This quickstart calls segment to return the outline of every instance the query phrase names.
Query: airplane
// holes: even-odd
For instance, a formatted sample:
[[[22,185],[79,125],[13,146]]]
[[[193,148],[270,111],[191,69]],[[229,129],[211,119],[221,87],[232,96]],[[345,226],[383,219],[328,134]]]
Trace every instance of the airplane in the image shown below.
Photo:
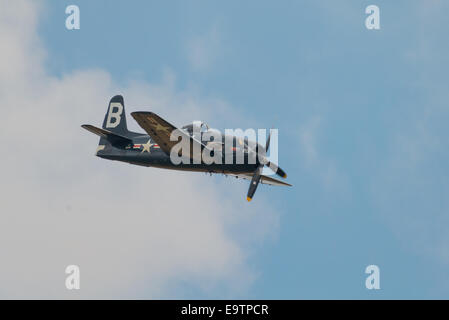
[[[156,114],[148,111],[132,112],[132,116],[146,134],[129,131],[127,127],[123,95],[117,95],[111,98],[101,129],[85,123],[81,127],[101,137],[95,155],[101,158],[119,161],[142,166],[175,170],[192,171],[218,174],[251,180],[246,199],[251,202],[259,183],[282,186],[291,186],[290,184],[261,173],[265,165],[282,178],[286,178],[286,173],[275,164],[269,161],[265,156],[270,144],[271,131],[264,148],[259,144],[249,142],[247,138],[241,138],[236,136],[222,135],[222,141],[209,141],[205,144],[198,135],[198,131],[202,134],[214,132],[208,125],[202,122],[194,122],[179,129]],[[222,163],[214,163],[207,164],[202,161],[174,164],[170,156],[171,150],[179,142],[170,140],[170,136],[175,130],[190,143],[190,152],[186,157],[195,158],[193,150],[213,149],[211,153],[213,156],[215,149],[222,153],[217,155],[224,160],[226,154],[235,160],[238,152],[244,155],[244,163],[220,161]],[[249,156],[260,151],[266,152],[255,157],[255,163],[248,162]],[[231,148],[226,148],[225,139],[231,139],[232,144]]]

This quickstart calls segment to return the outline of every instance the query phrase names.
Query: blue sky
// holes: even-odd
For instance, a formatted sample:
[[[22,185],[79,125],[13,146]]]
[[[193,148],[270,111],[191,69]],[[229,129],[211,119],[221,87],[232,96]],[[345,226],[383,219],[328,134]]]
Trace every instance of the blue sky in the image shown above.
[[[108,72],[116,85],[127,86],[137,81],[152,84],[164,83],[168,73],[173,79],[174,90],[209,99],[223,101],[237,113],[235,117],[214,117],[214,110],[201,119],[218,128],[274,127],[279,129],[279,163],[287,171],[293,189],[260,186],[254,200],[264,199],[279,217],[279,226],[273,234],[259,243],[245,247],[249,267],[258,276],[238,297],[269,299],[303,299],[316,298],[335,299],[447,298],[449,293],[448,180],[448,62],[449,47],[447,41],[449,3],[442,1],[208,1],[74,1],[46,1],[40,15],[38,33],[46,51],[45,68],[49,75],[60,78],[81,70],[99,69]],[[161,297],[216,298],[233,296],[224,294],[220,285],[208,291],[192,282],[180,283],[175,292]],[[66,5],[77,4],[81,12],[81,30],[69,31],[64,28]],[[381,274],[381,290],[366,290],[364,269],[371,264],[379,265]],[[380,6],[381,30],[365,29],[365,7],[371,4]],[[240,184],[241,198],[224,197],[223,202],[243,201],[247,186]],[[217,176],[212,182],[219,188],[232,188]],[[239,215],[245,215],[246,205],[239,206]],[[184,119],[170,118],[172,123],[181,124]],[[108,97],[104,97],[104,105],[98,113],[103,114]],[[236,232],[252,233],[251,222],[246,230]],[[141,289],[144,297],[147,283]],[[195,120],[202,114],[194,114]]]

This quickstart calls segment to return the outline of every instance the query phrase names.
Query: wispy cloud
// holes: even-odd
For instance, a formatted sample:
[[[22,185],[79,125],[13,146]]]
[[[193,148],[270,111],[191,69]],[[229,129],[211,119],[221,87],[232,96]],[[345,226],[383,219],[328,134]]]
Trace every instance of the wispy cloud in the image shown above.
[[[332,158],[323,153],[320,147],[322,144],[320,139],[323,134],[323,120],[321,116],[312,116],[299,127],[299,134],[300,148],[302,163],[306,171],[312,172],[318,180],[319,182],[326,190],[334,192],[338,190],[340,192],[344,189],[348,189],[347,179],[342,172],[338,170],[336,165]]]
[[[191,66],[195,71],[204,72],[209,71],[220,56],[221,52],[223,52],[222,39],[218,26],[214,24],[210,29],[205,31],[204,33],[193,36],[187,41],[186,47],[188,60]]]
[[[449,239],[447,235],[449,204],[448,198],[449,192],[448,176],[449,146],[447,137],[449,133],[447,126],[449,120],[448,95],[449,82],[447,78],[449,45],[444,41],[448,27],[445,13],[449,7],[448,2],[435,0],[424,2],[417,1],[410,4],[407,13],[400,17],[404,27],[408,24],[413,30],[415,37],[402,51],[408,68],[414,71],[416,76],[405,80],[403,84],[411,88],[415,98],[405,106],[401,106],[404,111],[393,123],[386,153],[377,156],[379,165],[373,173],[372,186],[372,197],[377,210],[393,232],[408,250],[444,263],[449,263]]]

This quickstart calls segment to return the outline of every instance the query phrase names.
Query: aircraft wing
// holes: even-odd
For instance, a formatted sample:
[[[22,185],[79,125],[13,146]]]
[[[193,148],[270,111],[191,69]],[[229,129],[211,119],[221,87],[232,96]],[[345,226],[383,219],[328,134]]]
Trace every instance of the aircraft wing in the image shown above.
[[[172,147],[176,145],[179,141],[170,141],[170,136],[174,130],[178,130],[179,134],[185,138],[189,139],[190,143],[190,158],[193,159],[199,156],[199,160],[201,160],[201,154],[196,155],[192,152],[195,150],[199,150],[203,151],[204,148],[207,148],[203,143],[191,136],[185,131],[177,128],[169,123],[165,120],[156,114],[152,112],[133,112],[131,114],[136,121],[151,137],[160,147],[167,155],[171,155],[170,154]]]
[[[261,175],[261,178],[260,183],[269,185],[284,186],[293,186],[290,184],[285,182],[271,177],[266,175]],[[246,179],[251,181],[253,176],[253,174],[240,174],[224,173],[227,175],[234,176],[238,178],[241,178]]]

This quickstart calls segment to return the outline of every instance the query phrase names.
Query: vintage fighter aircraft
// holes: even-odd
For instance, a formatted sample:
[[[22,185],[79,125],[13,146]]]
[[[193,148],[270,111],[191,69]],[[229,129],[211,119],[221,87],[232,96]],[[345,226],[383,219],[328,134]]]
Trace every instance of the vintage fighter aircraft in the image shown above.
[[[203,134],[211,130],[205,123],[197,122],[178,129],[154,113],[150,112],[136,112],[130,113],[140,126],[145,130],[147,134],[128,131],[126,121],[124,100],[121,95],[116,95],[111,99],[101,128],[90,125],[82,125],[83,128],[101,137],[96,153],[98,157],[126,162],[131,164],[168,169],[204,172],[209,173],[217,173],[251,180],[247,196],[248,202],[252,199],[259,183],[284,186],[291,186],[290,184],[263,174],[262,169],[266,166],[273,170],[279,176],[286,178],[285,172],[275,164],[269,161],[265,155],[270,143],[270,134],[265,147],[255,143],[251,144],[245,139],[234,136],[230,137],[233,145],[227,151],[225,143],[226,135],[222,136],[222,141],[211,142],[221,144],[219,149],[216,144],[214,150],[218,150],[222,153],[218,156],[225,158],[225,154],[232,153],[234,160],[238,151],[244,153],[244,161],[240,164],[234,162],[230,163],[224,162],[207,164],[201,161],[174,164],[170,156],[171,149],[179,142],[170,140],[170,136],[175,129],[190,142],[191,153],[187,156],[194,157],[193,150],[203,150],[211,147],[209,143],[204,143],[195,133],[199,131]],[[255,158],[256,162],[251,164],[248,160],[250,154],[263,149],[264,154]]]

